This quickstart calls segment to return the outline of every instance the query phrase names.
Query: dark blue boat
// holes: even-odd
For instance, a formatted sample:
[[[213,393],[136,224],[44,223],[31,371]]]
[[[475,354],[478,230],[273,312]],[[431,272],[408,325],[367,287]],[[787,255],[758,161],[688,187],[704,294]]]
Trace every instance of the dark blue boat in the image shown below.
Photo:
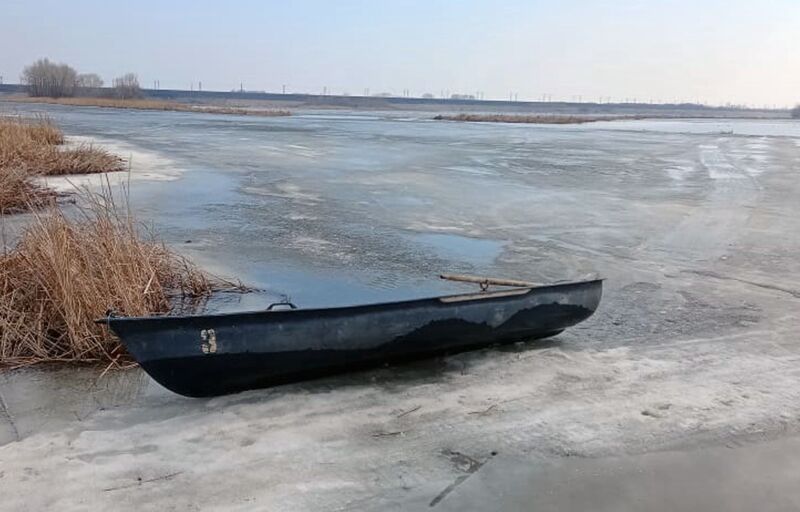
[[[552,336],[590,317],[598,306],[602,293],[602,280],[596,279],[548,285],[462,276],[442,276],[481,284],[481,292],[397,302],[318,309],[278,309],[241,313],[178,317],[174,316],[137,318],[111,317],[103,320],[120,338],[130,353],[151,377],[170,390],[191,397],[213,396],[292,382],[394,362],[404,361],[478,348],[490,345]],[[498,291],[488,291],[489,284],[512,287]]]

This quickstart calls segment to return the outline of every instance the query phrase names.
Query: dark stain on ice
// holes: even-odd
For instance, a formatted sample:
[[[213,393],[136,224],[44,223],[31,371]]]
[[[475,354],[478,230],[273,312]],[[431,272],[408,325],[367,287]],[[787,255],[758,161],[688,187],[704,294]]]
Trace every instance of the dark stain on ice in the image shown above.
[[[441,452],[444,456],[448,457],[456,469],[464,473],[455,479],[455,481],[444,489],[430,502],[429,506],[434,507],[450,494],[453,490],[466,481],[469,477],[475,473],[492,457],[496,455],[497,451],[492,451],[489,457],[481,461],[460,452],[448,449],[446,449]]]

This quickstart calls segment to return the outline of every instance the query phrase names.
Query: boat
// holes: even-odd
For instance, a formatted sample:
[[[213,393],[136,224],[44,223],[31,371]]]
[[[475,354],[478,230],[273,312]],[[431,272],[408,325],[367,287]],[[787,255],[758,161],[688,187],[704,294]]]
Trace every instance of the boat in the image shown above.
[[[300,309],[288,302],[277,303],[262,311],[188,316],[121,317],[111,314],[102,320],[120,339],[132,356],[153,379],[172,392],[191,397],[207,397],[284,384],[344,372],[506,343],[550,337],[590,317],[599,305],[602,293],[602,279],[594,278],[549,284],[461,275],[442,275],[444,279],[479,284],[481,290],[470,293],[394,302],[340,307]]]

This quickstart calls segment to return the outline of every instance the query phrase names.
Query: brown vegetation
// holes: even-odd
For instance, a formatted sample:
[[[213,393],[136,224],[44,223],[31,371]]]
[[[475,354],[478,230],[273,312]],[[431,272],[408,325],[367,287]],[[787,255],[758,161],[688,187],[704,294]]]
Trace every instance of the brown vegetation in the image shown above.
[[[21,169],[15,168],[4,169],[0,168],[0,216],[4,213],[15,213],[23,211],[29,208],[41,206],[52,194],[46,190],[32,182],[31,177],[27,172]]]
[[[104,362],[111,365],[131,362],[121,343],[104,327],[93,322],[110,311],[133,316],[169,313],[177,307],[196,306],[217,290],[243,288],[208,276],[149,235],[133,221],[127,208],[117,208],[108,185],[98,194],[86,191],[79,196],[80,204],[67,216],[53,200],[44,205],[55,194],[35,184],[35,176],[74,173],[89,173],[122,169],[122,160],[104,151],[90,146],[63,148],[64,136],[58,127],[45,117],[33,118],[0,118],[0,224],[3,214],[33,209],[32,219],[12,249],[0,238],[0,368],[52,361]]]
[[[22,169],[33,175],[55,175],[95,173],[124,170],[124,161],[102,149],[84,144],[72,147],[63,147],[65,140],[62,131],[47,116],[39,116],[32,118],[14,117],[0,117],[0,171],[11,169]]]
[[[13,366],[49,361],[89,361],[115,363],[128,362],[128,357],[123,347],[105,326],[93,323],[111,310],[126,315],[136,316],[170,312],[177,304],[205,299],[215,290],[234,287],[229,283],[212,279],[150,236],[143,236],[128,213],[120,214],[107,190],[100,194],[85,193],[82,197],[89,204],[81,208],[76,218],[70,219],[56,208],[35,214],[34,219],[14,249],[0,255],[0,365]]]
[[[562,115],[546,115],[542,114],[530,115],[490,114],[472,114],[462,113],[454,115],[438,115],[433,118],[437,120],[475,122],[521,123],[532,124],[578,124],[601,121],[629,119],[641,119],[641,116],[584,116]]]
[[[26,118],[16,117],[0,117],[0,213],[7,213],[22,210],[27,206],[40,204],[42,200],[53,195],[34,183],[35,176],[46,176],[72,174],[84,174],[125,170],[124,160],[102,149],[89,145],[80,145],[73,147],[65,147],[63,132],[47,117]]]
[[[106,172],[116,172],[125,170],[125,163],[123,159],[101,148],[88,144],[82,144],[75,147],[59,149],[50,153],[48,159],[42,160],[38,169],[39,174],[50,176],[61,175],[92,174]]]
[[[172,111],[221,114],[262,116],[267,117],[290,116],[291,112],[287,110],[267,110],[247,109],[239,107],[208,105],[201,106],[169,101],[131,98],[127,99],[84,97],[56,98],[36,97],[11,97],[5,99],[8,101],[55,104],[78,106],[90,106],[112,108],[144,110]]]

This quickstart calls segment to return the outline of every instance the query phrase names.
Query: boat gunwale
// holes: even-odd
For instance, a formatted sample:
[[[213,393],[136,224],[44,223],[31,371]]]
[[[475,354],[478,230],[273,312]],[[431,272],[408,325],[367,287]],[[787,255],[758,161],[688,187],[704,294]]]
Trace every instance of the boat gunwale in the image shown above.
[[[501,292],[516,290],[527,290],[526,292],[511,296],[507,295],[492,297],[493,292],[487,292],[487,297],[479,297],[480,292],[464,293],[419,298],[395,301],[327,307],[303,308],[270,311],[266,309],[194,315],[177,315],[173,316],[165,315],[154,316],[124,317],[107,316],[96,320],[95,323],[109,325],[113,323],[187,321],[195,321],[200,319],[263,316],[272,317],[287,314],[329,314],[345,310],[384,309],[389,306],[408,306],[417,303],[421,304],[427,302],[449,307],[461,305],[474,301],[510,299],[517,300],[527,296],[532,292],[577,285],[602,284],[605,278],[598,277],[591,279],[553,283],[527,287],[515,287],[496,291]],[[442,299],[456,299],[462,297],[475,297],[464,301],[444,300]]]

